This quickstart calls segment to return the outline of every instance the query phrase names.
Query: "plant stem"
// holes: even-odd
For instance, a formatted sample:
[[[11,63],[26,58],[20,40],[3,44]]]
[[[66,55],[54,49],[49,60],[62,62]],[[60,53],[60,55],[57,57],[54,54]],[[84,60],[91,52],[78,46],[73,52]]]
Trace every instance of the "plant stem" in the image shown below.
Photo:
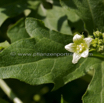
[[[10,88],[5,82],[4,80],[0,79],[0,86],[1,88],[11,100],[15,103],[23,103],[13,92]]]

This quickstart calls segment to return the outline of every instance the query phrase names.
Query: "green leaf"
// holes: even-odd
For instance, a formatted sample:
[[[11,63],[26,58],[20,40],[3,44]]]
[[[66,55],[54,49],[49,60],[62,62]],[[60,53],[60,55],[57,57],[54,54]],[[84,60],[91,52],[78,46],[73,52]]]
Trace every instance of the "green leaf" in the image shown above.
[[[42,1],[40,0],[28,0],[28,9],[34,10],[38,10],[37,9]],[[24,0],[24,2],[25,2],[25,1]]]
[[[14,63],[13,61],[12,64],[17,64],[21,62],[22,63],[26,63],[35,61],[39,60],[43,58],[48,58],[48,56],[46,54],[42,55],[42,53],[61,53],[66,53],[66,50],[65,50],[63,45],[53,41],[44,38],[39,41],[38,41],[33,38],[29,38],[31,39],[26,39],[20,40],[14,43],[10,46],[1,52],[1,54],[2,59],[6,59],[6,60],[4,63],[1,59],[2,62],[0,63],[3,65],[11,65],[11,61],[14,59],[15,59]],[[49,57],[57,57],[57,55],[52,56],[51,54]],[[37,53],[41,53],[40,55]],[[3,55],[5,56],[2,57],[2,55]],[[10,62],[8,62],[9,60]]]
[[[43,2],[42,3],[45,9],[52,9],[52,4],[50,2],[43,0]]]
[[[36,1],[38,0],[35,1],[31,0],[14,0],[16,1],[12,0],[2,0],[4,1],[0,1],[0,27],[2,25],[5,20],[9,18],[14,17],[24,12],[24,10],[29,9],[36,10],[39,5],[41,2],[41,0]]]
[[[9,4],[4,3],[4,5],[0,7],[0,27],[4,21],[8,18],[16,16],[24,11],[27,7],[27,5],[28,5],[26,0],[21,0],[23,1],[20,0],[18,0],[14,2],[10,2],[10,4],[8,3]],[[11,11],[12,11],[12,12],[11,13]]]
[[[36,13],[37,11],[37,15],[35,14],[32,15],[32,17],[36,17],[35,18],[43,20],[47,28],[48,27],[50,29],[58,31],[62,32],[60,33],[72,34],[70,27],[68,24],[67,17],[65,13],[65,12],[61,6],[60,7],[59,1],[57,1],[55,0],[53,4],[51,1],[47,1],[47,4],[45,0],[43,0],[42,4],[38,7]],[[54,4],[57,3],[57,5]],[[34,11],[33,12],[34,14]]]
[[[104,93],[104,89],[103,91],[104,86],[103,82],[104,84],[103,80],[104,78],[103,73],[104,75],[104,62],[103,61],[99,63],[97,63],[94,65],[94,69],[95,71],[91,82],[87,89],[87,90],[83,97],[83,103],[103,103],[104,101],[104,97],[103,99]]]
[[[13,43],[7,48],[3,50],[0,54],[0,72],[2,73],[0,76],[1,79],[8,78],[15,78],[30,84],[33,85],[43,84],[48,83],[54,83],[54,90],[57,89],[66,84],[69,82],[81,77],[87,73],[90,69],[93,69],[93,67],[96,62],[100,64],[101,60],[97,58],[89,57],[85,59],[82,58],[77,64],[72,64],[72,58],[71,54],[64,49],[64,46],[68,43],[72,42],[72,36],[70,35],[61,34],[61,33],[54,31],[52,31],[45,27],[43,22],[39,20],[32,18],[27,18],[26,21],[26,29],[29,34],[31,38],[30,38],[19,40]]]
[[[7,34],[11,41],[11,43],[12,43],[20,39],[27,38],[29,38],[30,37],[26,31],[25,28],[25,19],[23,18],[21,19],[15,24],[7,31]]]
[[[44,23],[40,20],[39,20],[32,18],[27,18],[25,22],[26,28],[27,31],[30,36],[30,37],[34,37],[39,39],[44,38],[42,37],[48,38],[54,41],[65,45],[65,44],[69,44],[67,43],[72,42],[72,38],[74,38],[70,35],[66,35],[52,30],[50,30],[44,26]]]
[[[0,44],[0,49],[7,48],[10,44],[6,41],[1,43]]]
[[[96,0],[72,0],[74,1],[70,0],[61,0],[61,2],[62,6],[63,6],[70,10],[70,9],[76,12],[84,22],[85,24],[86,29],[87,29],[91,36],[93,31],[94,30],[98,30],[96,29],[104,31],[104,21],[103,23],[104,17],[104,12],[103,14],[104,9],[104,7],[103,9],[104,4],[103,0],[98,0],[100,1]]]
[[[68,23],[70,27],[72,32],[83,32],[84,30],[84,24],[80,17],[74,12],[72,11],[74,10],[69,9],[71,10],[69,10],[64,7],[62,7],[63,10],[66,15],[67,15]]]
[[[62,33],[71,34],[72,35],[71,29],[69,25],[68,26],[68,22],[67,17],[63,8],[62,7],[53,5],[53,8],[49,10],[47,10],[43,9],[46,11],[46,18],[43,20],[46,26],[47,27],[53,30],[56,30]]]
[[[42,39],[36,43],[36,42],[33,37],[33,39],[28,39],[20,40],[12,44],[7,48],[0,53],[0,58],[3,58],[1,59],[0,60],[0,72],[2,73],[0,76],[0,78],[4,79],[5,78],[15,78],[30,84],[33,85],[48,83],[54,83],[54,90],[64,85],[70,81],[77,79],[86,74],[86,72],[93,68],[91,66],[97,62],[100,63],[101,61],[101,60],[93,58],[91,58],[81,59],[78,64],[74,65],[73,63],[72,65],[72,56],[71,56],[57,57],[57,55],[51,56],[38,55],[34,55],[32,54],[39,53],[65,53],[66,51],[63,46],[63,45],[53,41],[49,40],[45,38]],[[27,55],[30,53],[32,55]]]

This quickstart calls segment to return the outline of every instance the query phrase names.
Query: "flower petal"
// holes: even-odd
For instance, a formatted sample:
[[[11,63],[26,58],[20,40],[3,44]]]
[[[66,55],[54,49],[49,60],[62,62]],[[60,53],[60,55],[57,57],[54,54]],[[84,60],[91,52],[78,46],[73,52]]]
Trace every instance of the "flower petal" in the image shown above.
[[[84,39],[86,44],[89,46],[87,47],[89,47],[93,39],[90,37]]]
[[[81,54],[75,53],[73,54],[73,58],[72,62],[73,64],[77,63],[80,58],[81,58]]]
[[[88,57],[89,51],[88,49],[84,51],[81,55],[81,57],[85,57],[84,58]]]
[[[77,44],[84,42],[83,41],[83,36],[81,35],[76,34],[73,38],[73,42]]]
[[[68,50],[70,52],[75,52],[76,50],[76,45],[73,43],[71,43],[67,45],[66,44],[65,49]]]

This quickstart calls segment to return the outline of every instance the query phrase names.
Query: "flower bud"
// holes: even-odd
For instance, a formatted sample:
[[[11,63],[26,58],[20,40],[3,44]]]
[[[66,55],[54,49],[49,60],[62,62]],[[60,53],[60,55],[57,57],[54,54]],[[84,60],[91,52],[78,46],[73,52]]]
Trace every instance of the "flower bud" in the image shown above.
[[[94,38],[96,39],[93,39],[91,45],[94,47],[96,47],[98,43],[98,38]]]
[[[92,44],[92,47],[96,48],[98,46],[96,44]]]
[[[103,40],[102,39],[98,39],[98,43],[99,45],[103,44]]]
[[[104,51],[104,46],[99,46],[98,48],[98,52],[100,52]]]
[[[104,40],[104,33],[102,33],[102,36]]]
[[[97,32],[93,32],[93,33],[96,39],[97,38],[101,38],[102,37],[102,33],[99,31],[95,31]]]

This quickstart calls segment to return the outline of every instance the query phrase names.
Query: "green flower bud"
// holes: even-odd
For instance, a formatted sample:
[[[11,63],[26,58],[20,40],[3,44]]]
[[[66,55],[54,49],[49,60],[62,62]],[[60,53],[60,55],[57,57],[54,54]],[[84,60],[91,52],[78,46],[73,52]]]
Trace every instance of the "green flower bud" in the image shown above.
[[[104,38],[103,40],[103,46],[104,44]]]
[[[95,48],[96,47],[97,47],[98,42],[98,38],[96,38],[92,40],[91,46]]]
[[[103,44],[103,40],[102,39],[98,39],[98,43],[99,45]]]
[[[104,33],[102,33],[102,36],[104,40]]]
[[[102,37],[102,33],[99,31],[95,31],[97,32],[93,32],[93,33],[96,39],[97,38],[101,38]]]
[[[104,46],[99,46],[98,48],[98,52],[100,52],[104,51]]]
[[[97,45],[98,41],[98,38],[95,38],[95,41],[94,41]]]
[[[98,46],[95,44],[90,45],[95,48]]]

